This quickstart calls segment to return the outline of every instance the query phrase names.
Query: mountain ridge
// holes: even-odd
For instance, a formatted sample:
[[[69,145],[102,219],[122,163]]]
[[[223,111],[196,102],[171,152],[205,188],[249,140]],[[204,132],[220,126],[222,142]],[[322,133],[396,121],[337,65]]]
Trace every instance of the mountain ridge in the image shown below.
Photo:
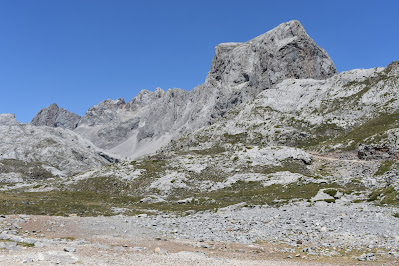
[[[337,73],[334,65],[328,54],[309,37],[299,21],[294,20],[283,24],[245,43],[221,44],[216,47],[210,70],[206,78],[205,83],[196,87],[190,91],[176,89],[165,91],[159,88],[154,92],[143,90],[127,104],[123,99],[111,100],[106,100],[92,107],[88,111],[79,121],[74,131],[93,142],[98,147],[124,157],[132,158],[154,152],[175,138],[212,123],[233,107],[252,99],[261,91],[272,87],[279,82],[289,77],[324,79]],[[42,118],[44,122],[53,118]]]

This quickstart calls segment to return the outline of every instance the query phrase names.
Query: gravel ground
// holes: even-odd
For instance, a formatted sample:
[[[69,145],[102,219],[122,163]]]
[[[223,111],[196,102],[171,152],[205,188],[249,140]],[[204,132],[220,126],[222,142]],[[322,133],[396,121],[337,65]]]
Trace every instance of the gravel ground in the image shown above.
[[[365,256],[370,253],[395,257],[399,257],[399,218],[394,217],[393,214],[399,212],[398,208],[386,208],[374,206],[367,204],[353,204],[347,205],[342,202],[333,204],[320,201],[313,204],[304,202],[277,208],[266,206],[247,207],[233,206],[220,210],[216,213],[208,212],[192,214],[184,217],[175,217],[167,215],[148,217],[136,221],[143,226],[151,227],[165,235],[177,239],[186,239],[200,241],[209,241],[250,244],[263,242],[283,244],[293,248],[283,249],[279,251],[295,252],[299,249],[308,254],[327,257],[354,253],[367,252],[359,255],[359,260],[372,260],[377,259]]]
[[[277,241],[289,244],[293,241],[300,240],[307,243],[329,244],[329,246],[349,245],[354,246],[386,246],[390,248],[399,248],[399,218],[395,218],[393,214],[399,212],[397,208],[385,208],[363,204],[356,204],[346,205],[337,203],[333,204],[321,201],[314,204],[304,203],[293,204],[278,208],[266,206],[247,207],[233,206],[222,209],[217,212],[203,212],[181,217],[176,217],[168,215],[152,216],[136,220],[144,226],[148,225],[166,234],[175,235],[176,238],[236,242],[248,244],[261,241]]]
[[[138,218],[118,216],[110,217],[59,217],[16,215],[0,217],[0,265],[17,265],[21,264],[42,265],[71,265],[75,264],[84,265],[310,265],[319,265],[319,262],[302,261],[302,258],[285,259],[284,255],[270,253],[265,250],[264,246],[249,247],[237,244],[213,250],[202,247],[195,247],[195,242],[181,242],[171,239],[161,238],[158,232],[144,227],[133,221]],[[213,243],[213,247],[222,246],[222,244]]]
[[[96,265],[277,265],[326,265],[330,264],[353,265],[363,261],[368,264],[391,265],[398,263],[399,245],[399,219],[392,215],[398,209],[378,207],[366,204],[356,204],[346,205],[339,201],[334,204],[319,202],[311,205],[305,202],[275,208],[267,206],[245,207],[241,204],[222,209],[216,212],[200,212],[181,217],[169,214],[147,216],[145,214],[132,217],[121,216],[105,217],[59,217],[16,215],[12,216],[1,216],[0,221],[0,265],[25,263],[37,265],[71,264]]]

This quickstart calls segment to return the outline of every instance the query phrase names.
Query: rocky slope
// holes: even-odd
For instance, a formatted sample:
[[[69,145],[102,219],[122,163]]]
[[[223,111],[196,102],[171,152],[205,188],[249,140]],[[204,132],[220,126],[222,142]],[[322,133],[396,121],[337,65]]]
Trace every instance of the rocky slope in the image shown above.
[[[337,73],[333,63],[326,52],[315,44],[298,21],[291,21],[282,24],[270,31],[245,43],[230,43],[218,45],[215,49],[215,54],[210,71],[207,76],[205,83],[189,91],[178,89],[164,91],[158,88],[155,92],[143,90],[131,101],[127,103],[122,99],[114,100],[107,100],[91,108],[80,120],[75,131],[82,136],[90,140],[99,147],[120,155],[132,158],[153,152],[166,144],[172,139],[213,123],[233,107],[253,99],[260,91],[270,89],[283,80],[289,78],[302,78],[325,79]],[[46,112],[42,110],[36,117],[34,121],[47,121],[41,124],[51,125],[57,116],[52,114],[50,106]],[[64,126],[60,122],[57,126]]]
[[[354,151],[360,143],[369,143],[383,139],[393,152],[397,150],[393,135],[396,131],[396,117],[399,109],[398,94],[398,86],[399,70],[398,63],[394,62],[385,68],[361,69],[342,73],[325,80],[303,79],[286,79],[271,89],[263,91],[252,101],[232,110],[221,120],[207,128],[186,136],[187,145],[194,145],[201,140],[212,138],[211,142],[229,142],[229,138],[241,143],[259,143],[265,145],[285,145],[322,151],[338,150],[343,151]],[[204,141],[200,141],[203,146]]]
[[[16,121],[14,115],[8,114],[0,114],[0,134],[1,138],[0,147],[0,178],[1,182],[22,182],[28,179],[38,180],[52,178],[58,176],[64,176],[104,165],[114,161],[89,141],[84,139],[75,133],[71,131],[60,128],[42,127],[38,127],[27,124],[21,124]]]
[[[397,160],[397,135],[398,63],[392,63],[388,67],[363,70],[355,70],[335,75],[325,80],[303,79],[286,79],[273,88],[263,91],[253,100],[231,110],[223,117],[210,126],[202,128],[173,141],[153,155],[130,162],[124,162],[96,169],[67,179],[62,182],[64,188],[75,192],[90,191],[96,193],[108,193],[120,197],[129,197],[134,204],[121,205],[129,211],[136,208],[189,211],[219,208],[243,202],[247,205],[282,205],[305,201],[314,204],[320,201],[331,203],[352,204],[358,202],[373,202],[381,204],[398,205],[399,192],[399,164]],[[104,188],[110,183],[114,184],[112,188]],[[54,183],[55,189],[60,184]]]

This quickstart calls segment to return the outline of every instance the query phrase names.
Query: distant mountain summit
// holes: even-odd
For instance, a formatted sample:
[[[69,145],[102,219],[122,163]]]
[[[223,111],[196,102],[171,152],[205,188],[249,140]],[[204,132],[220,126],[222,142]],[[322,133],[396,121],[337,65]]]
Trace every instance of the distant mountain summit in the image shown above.
[[[40,126],[60,127],[72,130],[75,129],[81,117],[78,115],[62,108],[59,108],[57,104],[54,103],[47,107],[41,110],[31,121],[31,125]]]
[[[190,91],[176,89],[165,91],[159,88],[154,93],[146,90],[141,92],[127,104],[124,99],[106,100],[90,108],[82,118],[53,104],[39,112],[32,121],[32,125],[44,125],[70,129],[93,142],[98,147],[112,152],[121,156],[133,158],[145,154],[154,152],[174,138],[211,124],[233,107],[253,99],[261,91],[272,88],[281,81],[288,78],[301,78],[324,79],[332,76],[337,73],[334,64],[326,52],[315,43],[308,35],[299,21],[294,20],[283,24],[245,43],[226,43],[216,46],[214,59],[204,84],[197,87]]]

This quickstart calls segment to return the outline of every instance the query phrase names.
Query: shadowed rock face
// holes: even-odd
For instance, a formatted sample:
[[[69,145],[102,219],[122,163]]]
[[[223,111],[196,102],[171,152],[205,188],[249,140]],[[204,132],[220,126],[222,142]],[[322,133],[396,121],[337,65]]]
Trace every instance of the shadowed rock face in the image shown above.
[[[315,44],[297,20],[281,24],[276,28],[245,43],[230,43],[218,45],[215,49],[215,56],[209,73],[204,84],[196,87],[191,91],[186,91],[179,89],[164,91],[158,88],[155,92],[145,90],[141,92],[131,101],[127,103],[122,99],[112,100],[106,100],[91,108],[79,121],[75,131],[91,141],[100,148],[111,150],[117,154],[132,158],[155,151],[176,137],[208,125],[225,114],[231,108],[252,99],[261,91],[272,87],[286,78],[303,78],[324,79],[330,77],[336,73],[335,66],[326,52]],[[56,125],[72,129],[76,122],[71,116],[61,115],[59,109],[50,106],[37,115],[31,123],[52,126]]]
[[[62,108],[58,108],[57,104],[54,103],[47,107],[43,109],[32,119],[31,124],[37,126],[42,126],[59,127],[68,129],[72,130],[75,129],[81,117],[78,115]]]

